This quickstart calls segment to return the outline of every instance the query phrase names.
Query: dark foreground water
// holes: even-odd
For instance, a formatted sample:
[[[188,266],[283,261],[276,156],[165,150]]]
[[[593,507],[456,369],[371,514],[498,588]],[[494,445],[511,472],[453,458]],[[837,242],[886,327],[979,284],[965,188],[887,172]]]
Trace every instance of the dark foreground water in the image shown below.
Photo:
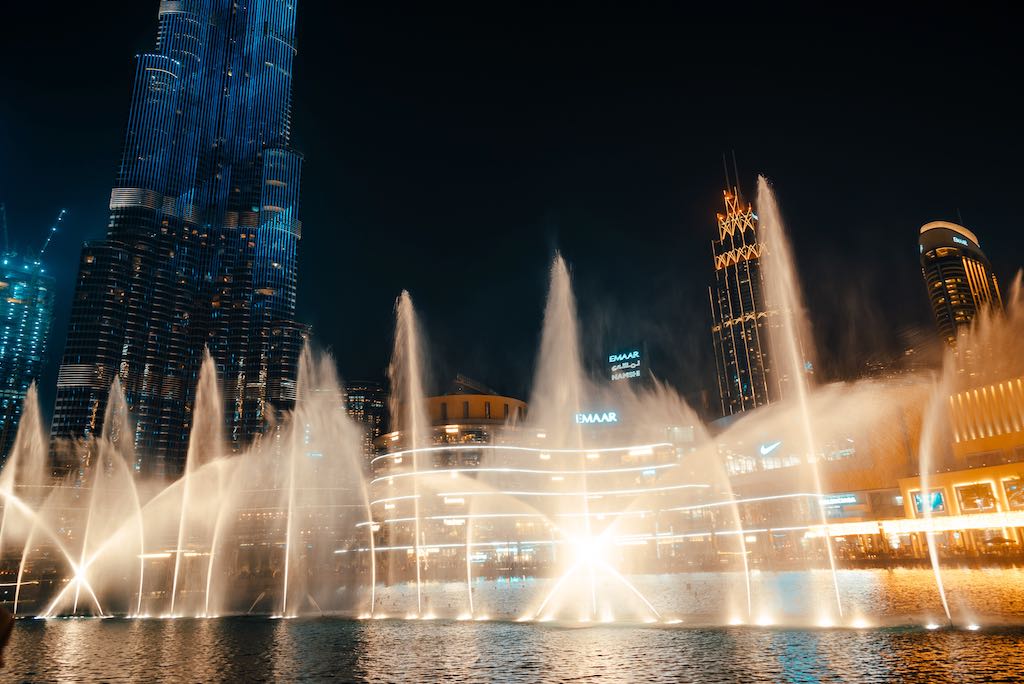
[[[1001,627],[977,631],[929,630],[917,627],[855,630],[797,630],[748,627],[700,629],[677,626],[605,626],[575,627],[533,623],[377,620],[228,618],[205,620],[23,620],[16,626],[0,678],[6,681],[182,681],[186,682],[245,681],[466,681],[753,682],[757,681],[928,682],[1021,681],[1024,677],[1024,629]]]

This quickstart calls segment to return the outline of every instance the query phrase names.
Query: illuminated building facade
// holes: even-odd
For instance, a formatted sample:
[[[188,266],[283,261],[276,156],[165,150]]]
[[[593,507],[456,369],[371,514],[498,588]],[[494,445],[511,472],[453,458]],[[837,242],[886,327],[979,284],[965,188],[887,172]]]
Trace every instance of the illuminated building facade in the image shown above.
[[[54,280],[37,260],[25,259],[13,253],[4,253],[0,259],[0,465],[4,461],[15,438],[25,395],[31,384],[37,381],[47,352],[48,340],[53,321],[54,292],[55,286]]]
[[[136,471],[174,475],[183,469],[197,377],[205,346],[212,352],[223,380],[228,436],[236,449],[259,435],[274,409],[287,409],[295,399],[295,370],[305,329],[295,321],[299,192],[302,157],[290,148],[291,94],[296,5],[274,0],[162,0],[155,51],[138,55],[122,161],[111,196],[106,239],[83,246],[66,347],[60,368],[52,434],[59,442],[99,435],[111,381],[119,377],[135,424]],[[82,465],[78,453],[61,465],[73,469]]]
[[[381,436],[372,465],[370,500],[378,572],[385,568],[390,581],[408,581],[416,575],[415,558],[420,557],[422,574],[432,579],[455,580],[467,576],[542,576],[554,570],[580,537],[605,535],[621,570],[656,562],[665,569],[685,566],[694,530],[706,529],[712,515],[694,504],[713,491],[708,484],[687,478],[693,444],[692,428],[666,428],[650,431],[632,424],[614,408],[562,417],[578,432],[577,447],[558,448],[547,430],[524,424],[526,403],[503,395],[460,393],[427,398],[425,411],[431,426],[414,448],[409,435],[396,431]]]
[[[773,374],[770,359],[770,312],[766,309],[760,259],[764,248],[758,234],[758,218],[749,203],[743,204],[738,189],[724,192],[726,212],[718,215],[718,239],[712,242],[716,282],[709,290],[712,318],[712,331],[722,414],[728,416],[752,409],[775,400],[779,394],[778,381]]]
[[[921,267],[933,313],[940,332],[947,344],[955,344],[959,330],[970,323],[984,307],[1002,308],[1002,303],[997,281],[988,259],[981,249],[977,238],[973,232],[959,225],[943,221],[935,221],[921,226],[919,239]]]
[[[927,549],[927,540],[920,530],[927,524],[941,533],[934,536],[943,554],[976,556],[1019,556],[1024,545],[1024,377],[1014,377],[953,392],[949,397],[948,432],[952,448],[937,452],[934,471],[924,483],[919,476],[901,478],[899,483],[907,520],[905,527],[911,543],[923,554]]]
[[[385,428],[387,413],[387,394],[382,384],[373,382],[353,382],[345,385],[345,403],[348,416],[363,426],[363,451],[365,462],[367,465],[375,454],[374,442],[380,437]]]

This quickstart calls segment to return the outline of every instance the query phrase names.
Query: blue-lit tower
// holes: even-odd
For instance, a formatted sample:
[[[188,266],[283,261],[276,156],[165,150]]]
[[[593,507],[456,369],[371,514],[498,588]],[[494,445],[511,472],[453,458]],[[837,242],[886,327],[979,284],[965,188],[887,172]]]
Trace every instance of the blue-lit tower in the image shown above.
[[[140,472],[174,475],[182,469],[194,405],[194,392],[204,347],[208,346],[218,363],[227,404],[228,435],[240,447],[260,434],[272,409],[286,409],[294,399],[295,367],[306,330],[294,321],[297,269],[296,254],[301,225],[298,219],[301,156],[290,148],[292,67],[295,53],[296,0],[161,0],[155,51],[138,56],[122,162],[111,197],[106,239],[83,246],[67,343],[60,369],[52,432],[59,461],[71,468],[86,466],[88,450],[64,451],[70,440],[99,434],[111,381],[119,376],[135,425],[136,467]]]
[[[38,380],[46,356],[48,340],[53,321],[53,313],[55,282],[38,259],[25,257],[6,250],[0,257],[0,466],[6,460],[8,452],[14,441],[25,395],[30,385]]]

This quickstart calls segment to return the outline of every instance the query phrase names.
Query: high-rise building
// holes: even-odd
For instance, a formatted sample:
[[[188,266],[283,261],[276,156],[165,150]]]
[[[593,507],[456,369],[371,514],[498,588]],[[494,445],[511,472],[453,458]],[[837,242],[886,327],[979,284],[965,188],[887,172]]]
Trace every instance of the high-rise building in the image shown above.
[[[760,260],[764,247],[758,236],[758,218],[749,203],[744,204],[736,187],[723,193],[727,213],[717,215],[719,238],[712,241],[716,283],[709,289],[712,317],[712,331],[722,415],[733,415],[768,403],[779,396],[778,381],[772,372],[770,361],[770,321],[765,302]]]
[[[942,221],[934,221],[921,226],[919,238],[921,267],[933,313],[940,333],[947,344],[955,344],[959,329],[970,324],[981,309],[988,307],[1003,308],[997,281],[988,259],[981,249],[977,238],[973,232],[958,224]]]
[[[350,417],[361,424],[363,428],[363,452],[368,467],[375,451],[374,442],[383,432],[385,428],[388,408],[387,395],[383,385],[373,382],[354,382],[346,385],[345,390],[346,411]]]
[[[119,376],[135,424],[136,470],[170,476],[181,471],[187,446],[196,381],[205,346],[217,361],[227,405],[227,433],[236,449],[259,435],[273,408],[288,408],[294,400],[294,377],[303,330],[294,320],[297,272],[296,254],[301,225],[298,217],[301,156],[290,148],[292,67],[294,58],[296,3],[273,0],[161,0],[155,50],[138,56],[122,162],[111,197],[106,239],[83,246],[68,337],[59,376],[52,431],[54,438],[82,438],[100,433],[110,383]]]
[[[25,395],[30,385],[38,380],[45,358],[50,330],[52,326],[55,283],[38,260],[21,257],[11,252],[6,252],[0,258],[0,465],[4,462],[15,438]]]

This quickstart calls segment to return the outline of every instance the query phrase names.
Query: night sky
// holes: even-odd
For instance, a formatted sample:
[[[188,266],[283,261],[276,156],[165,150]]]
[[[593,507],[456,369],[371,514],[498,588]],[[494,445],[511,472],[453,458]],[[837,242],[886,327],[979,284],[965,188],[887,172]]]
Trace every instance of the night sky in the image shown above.
[[[460,371],[509,394],[527,393],[539,334],[549,260],[558,248],[572,264],[582,316],[585,350],[594,359],[621,342],[646,340],[656,373],[689,395],[714,386],[707,289],[712,277],[711,247],[723,186],[722,153],[735,149],[743,188],[751,196],[758,171],[773,180],[795,247],[820,350],[822,377],[850,377],[866,360],[896,354],[915,331],[933,331],[918,265],[917,228],[931,219],[961,220],[977,233],[1005,289],[1021,264],[1021,41],[1006,9],[958,4],[956,15],[931,4],[912,14],[880,8],[830,14],[748,11],[736,5],[699,15],[681,3],[560,3],[560,9],[483,2],[469,10],[437,4],[372,3],[373,10],[346,3],[301,0],[294,98],[294,144],[304,155],[299,313],[348,379],[382,379],[390,350],[393,301],[402,288],[409,288],[420,311],[438,385]],[[71,211],[47,256],[61,288],[43,401],[51,404],[81,241],[103,237],[127,114],[135,53],[152,48],[158,2],[135,0],[101,10],[93,3],[21,3],[5,10],[7,30],[0,51],[0,198],[7,203],[12,242],[38,247],[61,206]]]

